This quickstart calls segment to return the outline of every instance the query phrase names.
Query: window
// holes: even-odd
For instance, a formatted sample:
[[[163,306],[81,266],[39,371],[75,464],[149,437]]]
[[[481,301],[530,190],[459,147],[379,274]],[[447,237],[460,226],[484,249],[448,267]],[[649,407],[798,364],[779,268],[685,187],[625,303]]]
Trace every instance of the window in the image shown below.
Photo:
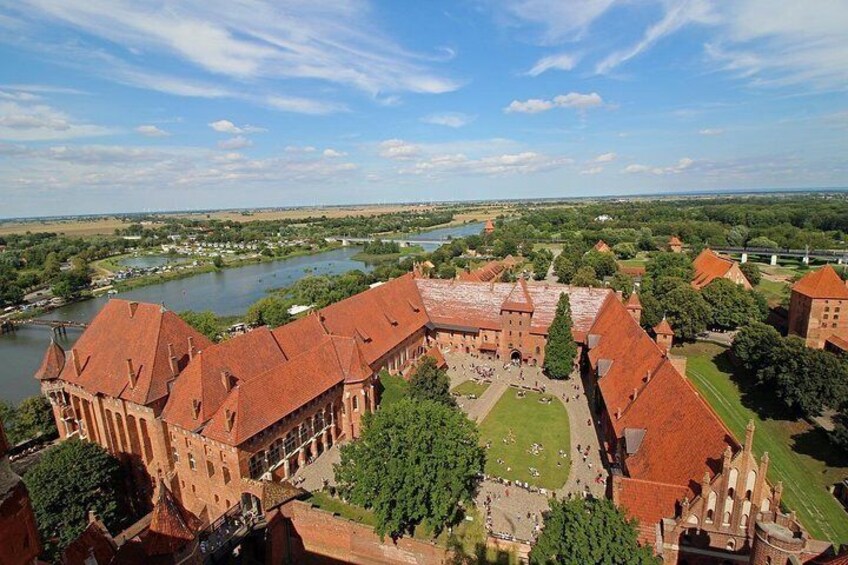
[[[174,445],[174,447],[172,447],[172,458],[175,464],[179,462],[179,454],[177,449]]]
[[[192,453],[188,453],[188,460],[189,466],[192,471],[196,470],[196,462],[194,457]]]
[[[316,431],[324,429],[325,424],[323,411],[319,411],[315,416],[314,421],[314,428]]]
[[[268,452],[268,459],[270,464],[274,464],[281,460],[283,456],[283,452],[284,440],[280,438],[271,443]]]
[[[219,500],[219,495],[215,494],[214,497],[214,499],[216,504],[219,503],[220,499]]]
[[[311,435],[310,431],[309,421],[302,423],[300,430],[300,444],[306,443]]]
[[[196,485],[192,484],[191,487],[192,493],[196,494]]]
[[[353,396],[352,399],[352,406],[354,411],[358,411],[358,400],[357,396]]]
[[[285,453],[287,456],[292,454],[295,450],[297,446],[297,440],[296,433],[292,430],[286,436],[284,445]]]
[[[215,473],[214,466],[211,462],[207,460],[206,464],[207,468],[207,473],[209,477],[213,477]]]
[[[229,470],[227,467],[222,467],[222,475],[224,484],[228,484],[230,482],[231,478]]]
[[[262,450],[252,456],[249,461],[249,469],[250,477],[254,479],[259,479],[261,476],[267,469],[266,451]]]

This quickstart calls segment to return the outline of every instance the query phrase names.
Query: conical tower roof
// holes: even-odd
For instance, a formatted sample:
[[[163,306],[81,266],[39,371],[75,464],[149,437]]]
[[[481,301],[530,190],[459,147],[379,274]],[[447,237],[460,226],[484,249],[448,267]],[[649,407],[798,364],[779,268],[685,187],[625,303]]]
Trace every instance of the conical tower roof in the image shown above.
[[[62,347],[51,337],[51,342],[46,351],[42,360],[41,364],[33,376],[39,380],[50,380],[58,378],[65,364],[65,352]]]

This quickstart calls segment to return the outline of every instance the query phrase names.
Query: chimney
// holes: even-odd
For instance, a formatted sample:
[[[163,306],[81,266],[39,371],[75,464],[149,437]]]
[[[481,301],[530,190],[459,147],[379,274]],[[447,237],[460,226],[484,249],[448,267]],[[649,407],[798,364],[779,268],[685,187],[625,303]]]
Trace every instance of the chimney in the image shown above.
[[[637,399],[638,393],[638,388],[635,388],[634,386],[633,393],[633,399],[634,401]]]
[[[192,399],[192,408],[193,418],[196,420],[199,416],[200,412],[201,404],[200,400],[196,399]]]
[[[129,313],[130,318],[133,318],[138,306],[138,302],[132,301],[128,303]]]
[[[194,356],[194,345],[193,336],[188,336],[188,349],[189,359],[192,360]]]
[[[232,431],[234,424],[235,417],[235,413],[229,410],[225,410],[225,423],[226,431],[228,432]]]
[[[73,364],[74,372],[75,376],[78,377],[81,375],[81,368],[78,351],[73,347],[70,352]]]
[[[126,361],[127,366],[128,376],[129,383],[131,388],[135,387],[137,380],[137,376],[134,370],[132,360],[128,358]]]

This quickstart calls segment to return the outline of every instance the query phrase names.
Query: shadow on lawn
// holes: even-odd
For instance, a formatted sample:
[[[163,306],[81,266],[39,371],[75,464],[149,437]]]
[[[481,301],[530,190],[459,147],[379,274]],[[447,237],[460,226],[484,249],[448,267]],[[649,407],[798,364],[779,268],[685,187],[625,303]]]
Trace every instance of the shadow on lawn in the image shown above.
[[[720,371],[729,374],[731,379],[739,388],[741,395],[741,401],[744,406],[758,415],[760,419],[788,420],[793,421],[797,420],[797,415],[787,409],[780,399],[771,391],[758,384],[755,377],[746,371],[734,358],[730,349],[726,349],[714,356],[712,360]]]
[[[822,462],[828,467],[848,467],[848,455],[843,451],[835,447],[831,441],[827,431],[820,427],[816,426],[808,429],[804,432],[793,435],[792,438],[793,442],[792,447],[793,451],[810,456]]]

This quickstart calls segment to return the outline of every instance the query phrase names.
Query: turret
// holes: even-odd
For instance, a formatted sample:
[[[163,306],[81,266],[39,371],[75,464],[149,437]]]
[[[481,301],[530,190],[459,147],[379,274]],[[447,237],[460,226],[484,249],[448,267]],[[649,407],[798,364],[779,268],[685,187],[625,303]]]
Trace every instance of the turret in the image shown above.
[[[655,335],[656,342],[662,351],[667,354],[672,345],[674,333],[672,328],[668,322],[665,316],[664,316],[660,323],[653,328]]]

